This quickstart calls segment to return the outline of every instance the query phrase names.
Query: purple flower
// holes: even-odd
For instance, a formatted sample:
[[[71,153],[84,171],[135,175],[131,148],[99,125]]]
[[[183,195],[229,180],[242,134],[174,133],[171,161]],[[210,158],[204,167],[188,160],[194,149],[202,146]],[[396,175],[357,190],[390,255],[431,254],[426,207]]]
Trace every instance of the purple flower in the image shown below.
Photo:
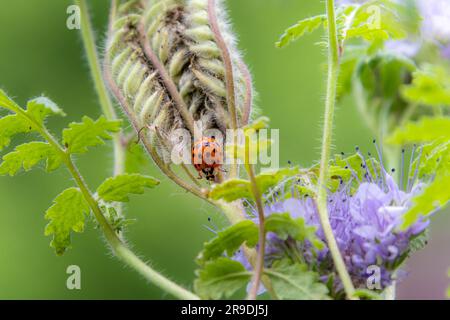
[[[345,183],[341,183],[337,190],[328,194],[328,208],[331,226],[347,268],[356,287],[366,288],[367,279],[372,273],[368,267],[373,266],[378,266],[381,274],[380,285],[384,288],[392,283],[394,272],[409,254],[411,240],[427,228],[429,221],[419,221],[404,231],[399,231],[403,215],[411,205],[411,199],[420,192],[424,185],[417,183],[407,191],[402,191],[393,178],[382,167],[376,175],[368,172],[361,181],[350,167],[354,174],[354,178]],[[319,272],[324,282],[328,279],[329,275],[334,272],[332,258],[327,248],[317,252],[309,242],[303,243],[296,242],[291,239],[284,241],[272,233],[268,233],[266,243],[266,258],[265,262],[268,267],[275,261],[292,255],[293,247],[311,269]],[[288,212],[294,218],[303,218],[307,226],[313,226],[317,227],[316,235],[325,242],[325,238],[320,222],[315,200],[309,197],[300,196],[293,192],[290,194],[284,194],[272,197],[265,207],[265,214],[269,216],[275,213],[283,213]],[[237,254],[236,259],[244,262],[245,267],[250,268],[242,254]],[[250,218],[258,224],[258,220],[254,218],[254,208],[250,205]],[[342,289],[339,281],[335,280],[335,289]],[[286,181],[280,189],[289,190],[286,186]]]
[[[408,39],[404,39],[402,40],[391,40],[387,41],[385,45],[385,49],[389,52],[405,56],[411,58],[417,55],[422,45],[421,41],[416,41]]]
[[[448,42],[450,39],[450,2],[447,0],[417,0],[417,5],[421,14],[423,18],[422,25],[422,34],[425,39],[433,39],[437,41],[444,42]]]

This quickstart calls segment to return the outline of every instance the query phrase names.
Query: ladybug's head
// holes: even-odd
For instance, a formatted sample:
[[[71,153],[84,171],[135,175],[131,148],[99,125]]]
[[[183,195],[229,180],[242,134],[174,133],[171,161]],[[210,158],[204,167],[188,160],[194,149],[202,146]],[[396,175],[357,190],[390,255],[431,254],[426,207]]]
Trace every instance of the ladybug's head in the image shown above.
[[[211,181],[215,181],[216,173],[214,168],[212,167],[207,168],[203,169],[203,172],[205,175],[206,180]]]

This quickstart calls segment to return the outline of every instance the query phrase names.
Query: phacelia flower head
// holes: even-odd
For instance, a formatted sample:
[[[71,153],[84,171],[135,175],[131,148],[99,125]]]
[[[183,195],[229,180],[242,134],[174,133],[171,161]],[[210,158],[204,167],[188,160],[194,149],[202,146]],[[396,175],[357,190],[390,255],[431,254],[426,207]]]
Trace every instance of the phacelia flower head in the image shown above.
[[[359,153],[361,161],[360,168],[365,174],[358,174],[350,164],[346,166],[353,176],[346,181],[342,180],[334,191],[329,190],[328,201],[328,209],[331,226],[347,268],[355,286],[359,288],[366,288],[368,277],[373,274],[373,267],[378,268],[380,276],[379,283],[382,289],[390,285],[395,277],[395,273],[410,252],[410,245],[412,240],[424,232],[430,221],[420,220],[404,231],[400,227],[403,222],[403,215],[411,205],[411,199],[422,190],[424,184],[409,180],[405,191],[395,181],[392,175],[385,170],[382,165],[376,170],[371,170],[376,166],[373,159],[366,159]],[[266,241],[266,266],[269,267],[274,261],[292,256],[292,250],[313,270],[318,271],[324,282],[328,282],[330,278],[335,272],[331,255],[327,247],[320,250],[315,249],[308,240],[303,243],[296,242],[293,248],[292,239],[285,240],[281,239],[275,234],[269,232]],[[301,195],[292,187],[299,182],[286,181],[277,189],[285,191],[277,194],[273,194],[266,204],[265,211],[266,217],[276,213],[289,213],[292,218],[303,218],[307,226],[316,226],[316,236],[326,244],[324,233],[321,226],[316,202],[313,197]],[[342,289],[340,282],[334,277],[334,290],[338,291]],[[250,268],[243,255],[239,254],[235,257]],[[253,217],[253,207],[249,204],[250,216]]]

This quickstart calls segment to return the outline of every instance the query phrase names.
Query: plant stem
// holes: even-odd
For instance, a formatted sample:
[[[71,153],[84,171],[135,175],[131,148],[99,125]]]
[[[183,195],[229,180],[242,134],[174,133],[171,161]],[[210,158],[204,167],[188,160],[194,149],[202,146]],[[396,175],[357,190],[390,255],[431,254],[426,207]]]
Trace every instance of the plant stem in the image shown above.
[[[84,180],[72,160],[70,155],[47,130],[47,129],[38,123],[32,118],[21,108],[15,104],[6,106],[12,111],[26,119],[34,126],[37,131],[58,153],[71,174],[92,211],[97,221],[101,227],[107,241],[116,256],[129,266],[138,272],[151,282],[160,288],[180,299],[184,299],[188,300],[195,299],[200,299],[196,295],[190,292],[163,276],[139,259],[133,252],[129,250],[123,242],[118,236],[103,215],[97,201],[93,196]]]
[[[207,9],[209,21],[216,43],[220,50],[225,69],[226,95],[228,108],[230,113],[231,121],[231,129],[235,130],[234,141],[234,145],[237,145],[237,138],[236,131],[239,125],[237,116],[236,105],[236,99],[234,77],[233,64],[231,55],[220,29],[216,11],[216,0],[208,0],[208,9]],[[234,162],[231,166],[230,177],[233,178],[238,175],[238,165]]]
[[[146,264],[131,251],[122,241],[117,235],[101,212],[97,202],[93,197],[87,186],[83,180],[77,169],[71,160],[69,155],[66,154],[66,158],[65,162],[69,170],[74,178],[82,193],[92,210],[96,219],[104,232],[105,237],[113,252],[116,256],[139,273],[145,278],[166,292],[167,292],[178,298],[186,300],[195,300],[199,299],[196,295],[176,284],[156,271]]]
[[[101,65],[98,56],[95,43],[94,32],[93,34],[88,8],[85,0],[75,0],[75,4],[80,7],[81,17],[81,33],[91,73],[97,93],[99,97],[101,107],[103,113],[108,120],[115,120],[117,117],[112,102],[105,84],[102,77]]]
[[[75,4],[79,6],[81,15],[81,34],[91,74],[99,100],[102,111],[105,117],[110,121],[117,120],[117,116],[111,99],[106,86],[103,80],[101,64],[98,55],[96,48],[95,39],[91,23],[88,7],[85,0],[75,0]],[[113,135],[114,153],[114,166],[113,174],[118,175],[124,173],[125,163],[125,147],[122,143],[121,138],[121,133],[117,133]]]
[[[333,121],[335,108],[337,84],[339,69],[339,53],[335,13],[335,5],[334,0],[327,0],[326,5],[328,21],[328,45],[329,49],[328,56],[328,70],[327,91],[325,111],[325,120],[323,134],[321,157],[320,169],[317,204],[321,223],[329,249],[333,259],[336,269],[344,287],[348,299],[353,299],[353,295],[355,290],[341,254],[332,230],[329,218],[327,204],[327,189],[328,165],[330,157],[332,137]]]
[[[236,202],[232,203],[228,203],[222,200],[213,202],[213,204],[223,212],[228,220],[232,225],[240,222],[246,219],[243,211],[241,205]],[[255,249],[248,247],[244,245],[242,249],[243,249],[246,258],[252,267],[256,270],[256,263],[258,254]],[[278,300],[278,297],[273,289],[270,278],[265,275],[261,275],[261,281],[266,289],[273,299]]]
[[[258,214],[259,224],[259,232],[258,253],[256,259],[256,263],[254,269],[254,276],[252,281],[252,285],[249,291],[247,298],[249,300],[254,300],[256,299],[263,272],[264,265],[265,245],[265,221],[264,210],[261,198],[261,194],[257,184],[256,179],[254,172],[253,165],[249,164],[245,164],[246,170],[249,177],[251,183],[252,193],[255,200]],[[249,161],[249,157],[247,157],[246,161]]]

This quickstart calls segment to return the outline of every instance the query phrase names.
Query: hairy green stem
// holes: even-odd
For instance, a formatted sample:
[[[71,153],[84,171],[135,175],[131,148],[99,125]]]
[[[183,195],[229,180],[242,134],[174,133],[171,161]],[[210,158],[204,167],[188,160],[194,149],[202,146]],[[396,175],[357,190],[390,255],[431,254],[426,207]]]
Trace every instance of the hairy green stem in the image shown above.
[[[4,106],[27,120],[35,129],[58,153],[71,174],[93,213],[103,232],[107,241],[115,255],[125,263],[142,275],[148,280],[165,291],[180,299],[184,299],[188,300],[195,299],[199,299],[199,297],[163,276],[139,259],[123,242],[118,236],[103,215],[97,201],[93,196],[87,185],[72,160],[70,155],[48,131],[45,127],[38,123],[23,110],[22,108],[15,104],[9,104]]]
[[[74,178],[82,193],[92,210],[96,219],[101,227],[105,236],[105,237],[113,252],[118,258],[131,267],[145,278],[166,292],[178,298],[186,300],[195,300],[199,299],[196,295],[185,289],[159,273],[146,264],[127,247],[117,235],[103,215],[96,200],[93,197],[87,186],[70,158],[70,156],[66,154],[65,162],[70,172]]]
[[[355,290],[336,241],[330,223],[327,205],[327,189],[328,167],[331,150],[333,122],[336,99],[337,84],[339,69],[339,52],[335,12],[335,4],[334,0],[327,0],[326,5],[328,21],[328,70],[327,91],[322,145],[319,180],[317,200],[319,215],[321,223],[329,249],[333,259],[335,267],[341,280],[348,299],[353,299]]]
[[[249,291],[247,298],[249,300],[254,300],[256,299],[263,272],[264,266],[265,244],[265,223],[264,208],[262,203],[261,194],[256,179],[254,171],[253,165],[249,163],[245,163],[245,167],[250,180],[252,193],[255,200],[256,205],[258,214],[259,226],[259,234],[258,251],[255,264],[254,271],[254,276],[252,281],[252,285]],[[250,162],[249,152],[249,148],[246,148],[246,157],[245,161]]]
[[[211,29],[214,35],[215,40],[220,50],[225,69],[226,95],[228,108],[230,112],[231,120],[231,129],[236,131],[239,125],[238,122],[236,108],[236,101],[234,77],[234,73],[233,69],[232,58],[225,41],[222,35],[217,17],[216,8],[216,0],[208,0],[208,16],[210,23]],[[238,167],[237,163],[232,163],[231,168],[230,177],[235,178],[238,174]],[[235,134],[234,139],[234,144],[237,145],[237,137]]]
[[[135,255],[123,242],[112,228],[102,213],[97,202],[92,195],[75,165],[68,154],[63,150],[52,136],[45,129],[44,137],[56,148],[61,152],[65,163],[80,189],[84,197],[93,211],[95,217],[102,229],[108,243],[116,256],[143,276],[148,280],[152,282],[165,291],[180,299],[199,299],[196,295],[181,287],[154,270]],[[90,20],[88,8],[85,0],[75,0],[75,4],[79,6],[81,14],[81,33],[94,84],[98,95],[102,111],[105,116],[108,120],[116,120],[117,116],[107,89],[102,77],[102,70],[98,55],[96,48],[94,35]],[[114,134],[113,140],[114,142],[114,175],[118,175],[124,173],[126,144],[122,142],[122,133]],[[115,7],[116,2],[112,0],[112,6]]]
[[[100,105],[105,116],[109,120],[115,120],[117,117],[112,102],[105,84],[102,77],[102,70],[96,47],[94,35],[90,19],[88,8],[85,0],[74,0],[75,4],[80,8],[81,18],[81,34],[93,80],[100,101]]]
[[[236,224],[246,219],[242,206],[239,202],[228,203],[222,200],[213,202],[213,204],[223,212],[228,220],[232,224]],[[244,245],[243,248],[244,254],[249,263],[256,269],[256,263],[258,254],[255,249],[248,247]],[[261,277],[261,281],[269,294],[274,299],[278,300],[278,297],[272,286],[269,276],[263,275]]]
[[[81,34],[91,74],[98,97],[103,114],[109,120],[117,120],[117,116],[111,99],[102,77],[102,70],[96,47],[95,39],[87,4],[85,0],[74,0],[75,4],[80,8],[81,18]],[[125,147],[121,140],[121,133],[117,133],[113,135],[114,153],[114,161],[113,174],[118,175],[124,173],[125,163]]]

